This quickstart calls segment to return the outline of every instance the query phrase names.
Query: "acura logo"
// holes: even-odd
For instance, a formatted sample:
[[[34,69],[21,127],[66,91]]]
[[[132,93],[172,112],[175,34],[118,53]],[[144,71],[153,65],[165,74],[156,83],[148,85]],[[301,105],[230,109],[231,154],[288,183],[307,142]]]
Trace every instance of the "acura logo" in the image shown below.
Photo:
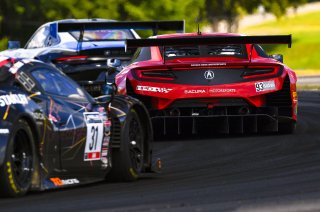
[[[205,79],[210,80],[214,78],[214,72],[210,70],[207,70],[204,74]]]

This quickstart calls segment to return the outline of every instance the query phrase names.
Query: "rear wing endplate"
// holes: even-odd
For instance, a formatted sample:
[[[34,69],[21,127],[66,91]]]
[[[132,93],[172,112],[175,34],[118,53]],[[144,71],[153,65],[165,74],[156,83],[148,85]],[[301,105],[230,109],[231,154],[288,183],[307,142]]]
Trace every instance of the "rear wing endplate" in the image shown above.
[[[267,36],[200,36],[194,37],[172,38],[163,38],[135,39],[130,39],[126,40],[126,48],[135,47],[140,47],[161,46],[182,46],[205,45],[210,45],[233,44],[287,44],[289,48],[291,48],[292,42],[292,35],[269,35]]]
[[[113,29],[125,29],[148,30],[153,30],[153,34],[156,35],[160,31],[175,31],[181,33],[185,33],[185,24],[184,20],[176,20],[174,21],[118,21],[102,21],[80,22],[76,22],[72,23],[68,22],[63,22],[55,23],[57,32],[66,32],[75,31],[90,30]]]

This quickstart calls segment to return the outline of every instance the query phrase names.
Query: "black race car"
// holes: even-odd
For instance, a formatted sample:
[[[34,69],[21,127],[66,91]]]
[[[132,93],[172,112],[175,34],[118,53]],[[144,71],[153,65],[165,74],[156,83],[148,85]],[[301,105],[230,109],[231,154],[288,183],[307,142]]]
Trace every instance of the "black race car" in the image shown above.
[[[125,96],[101,96],[98,100],[92,97],[76,83],[55,67],[36,60],[0,57],[0,192],[1,196],[20,196],[31,190],[41,190],[83,184],[108,179],[120,181],[132,181],[137,179],[142,172],[151,172],[152,132],[148,114],[145,108],[138,100]]]

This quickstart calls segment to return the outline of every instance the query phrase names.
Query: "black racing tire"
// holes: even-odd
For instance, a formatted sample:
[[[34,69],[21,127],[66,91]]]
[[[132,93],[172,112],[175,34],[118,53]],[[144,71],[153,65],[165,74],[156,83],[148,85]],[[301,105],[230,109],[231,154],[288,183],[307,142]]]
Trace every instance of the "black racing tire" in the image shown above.
[[[120,149],[113,149],[111,154],[112,158],[112,167],[110,172],[107,176],[107,180],[125,182],[129,182],[137,180],[143,171],[144,167],[144,153],[145,143],[144,145],[145,138],[145,134],[144,129],[138,114],[134,109],[131,109],[127,115],[122,131],[123,131],[121,138],[122,138],[120,146]]]
[[[32,135],[32,132],[28,124],[23,120],[19,120],[13,127],[10,133],[9,143],[8,141],[4,162],[0,168],[0,195],[3,197],[16,197],[25,195],[29,191],[31,187],[32,181],[32,177],[35,165],[35,154],[34,139]]]
[[[278,130],[280,134],[293,134],[295,132],[296,128],[296,121],[290,120],[291,121],[287,121],[279,123]]]

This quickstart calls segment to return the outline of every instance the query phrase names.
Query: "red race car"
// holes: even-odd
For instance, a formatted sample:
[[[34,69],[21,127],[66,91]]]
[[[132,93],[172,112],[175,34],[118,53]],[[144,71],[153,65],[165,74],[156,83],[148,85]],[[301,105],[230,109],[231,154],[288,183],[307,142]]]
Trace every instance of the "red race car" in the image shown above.
[[[192,33],[188,34],[175,34],[156,36],[149,39],[130,40],[126,41],[127,48],[140,47],[134,56],[130,65],[126,67],[117,75],[115,80],[119,93],[132,96],[144,102],[150,113],[155,134],[167,135],[221,133],[246,133],[269,132],[293,133],[296,127],[297,115],[297,109],[296,74],[284,64],[282,55],[267,55],[259,44],[286,44],[291,47],[291,35],[255,36],[243,36],[238,34],[222,33]]]

